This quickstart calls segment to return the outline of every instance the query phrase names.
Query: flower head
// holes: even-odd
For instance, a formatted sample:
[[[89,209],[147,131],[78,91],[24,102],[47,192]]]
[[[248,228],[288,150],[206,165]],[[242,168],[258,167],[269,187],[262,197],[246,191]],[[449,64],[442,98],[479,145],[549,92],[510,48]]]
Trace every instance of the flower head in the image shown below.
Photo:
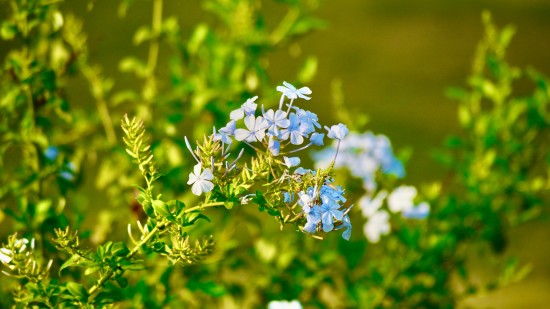
[[[261,116],[256,117],[253,115],[245,117],[244,122],[247,128],[248,129],[235,129],[235,138],[239,141],[245,140],[246,142],[250,142],[261,141],[265,138],[265,131],[268,127],[267,121]]]
[[[242,104],[240,108],[235,110],[230,113],[230,119],[234,120],[238,120],[241,119],[246,116],[254,115],[255,111],[256,111],[257,105],[254,101],[259,97],[257,96],[254,97],[249,99],[244,103]]]
[[[214,185],[211,181],[214,177],[210,169],[208,168],[201,172],[202,167],[201,163],[194,166],[194,172],[189,174],[189,179],[187,183],[188,185],[192,185],[192,191],[194,195],[200,196],[204,192],[209,192],[213,189]]]
[[[326,126],[325,127],[325,128],[328,132],[327,137],[334,139],[341,140],[345,138],[349,132],[349,130],[345,125],[340,123],[341,124],[331,126],[330,128]]]
[[[231,120],[226,126],[221,128],[218,132],[218,133],[214,134],[214,140],[221,140],[222,143],[227,144],[231,144],[232,142],[231,136],[234,135],[236,128],[236,122],[235,120]]]
[[[305,95],[309,95],[313,92],[307,87],[303,87],[299,89],[297,89],[291,84],[284,81],[283,84],[285,86],[279,86],[277,87],[277,91],[282,92],[283,96],[285,96],[290,99],[295,99],[299,97],[306,100],[310,100],[311,98]]]

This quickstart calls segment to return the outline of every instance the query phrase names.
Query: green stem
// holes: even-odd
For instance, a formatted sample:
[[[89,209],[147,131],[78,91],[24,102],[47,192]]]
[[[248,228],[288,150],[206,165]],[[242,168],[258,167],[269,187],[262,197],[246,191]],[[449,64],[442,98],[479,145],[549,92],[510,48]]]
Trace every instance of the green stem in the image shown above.
[[[141,239],[139,243],[124,257],[128,260],[132,258],[139,250],[142,246],[146,244],[160,229],[165,227],[169,222],[163,221],[155,226],[143,239]],[[109,269],[100,279],[95,285],[90,288],[88,292],[89,295],[88,300],[90,304],[100,291],[102,287],[106,282],[112,278],[115,273],[112,269]]]
[[[138,252],[141,247],[151,240],[159,230],[164,228],[172,222],[164,220],[158,224],[143,238],[139,242],[126,256],[125,259],[129,260]],[[91,303],[93,300],[99,293],[104,284],[114,276],[115,272],[111,269],[108,269],[104,274],[97,283],[88,290],[89,297],[88,298],[88,303]],[[197,210],[224,205],[224,202],[213,202],[195,206],[185,210],[184,213],[188,213]]]
[[[185,210],[184,213],[188,213],[197,210],[202,210],[202,209],[211,207],[220,206],[224,205],[224,202],[215,202],[211,203],[208,203],[196,206],[190,208]]]
[[[155,71],[157,64],[158,60],[160,40],[160,36],[162,28],[162,20],[163,0],[153,0],[152,21],[152,28],[153,38],[150,43],[148,56],[147,67],[147,74],[144,88],[145,90],[144,95],[146,101],[150,101],[155,97],[156,93],[156,86]]]

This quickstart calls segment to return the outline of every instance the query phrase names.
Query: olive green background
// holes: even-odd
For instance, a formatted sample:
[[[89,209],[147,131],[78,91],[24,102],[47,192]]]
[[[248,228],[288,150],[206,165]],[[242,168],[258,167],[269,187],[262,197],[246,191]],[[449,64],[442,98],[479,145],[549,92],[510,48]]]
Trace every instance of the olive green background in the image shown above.
[[[518,32],[509,51],[508,61],[519,66],[531,65],[550,75],[550,1],[536,0],[493,0],[489,1],[459,0],[346,0],[322,2],[318,15],[328,23],[326,29],[307,36],[287,49],[276,52],[269,62],[274,84],[292,78],[306,56],[317,55],[319,63],[317,76],[309,86],[313,91],[310,109],[318,113],[323,124],[334,122],[331,104],[331,84],[334,79],[342,80],[346,104],[353,110],[367,113],[370,119],[368,129],[388,135],[397,150],[409,147],[415,150],[407,165],[408,175],[404,182],[417,185],[443,178],[446,172],[433,158],[432,152],[442,145],[445,136],[459,132],[456,110],[457,104],[444,96],[447,86],[465,86],[476,45],[483,33],[480,17],[483,9],[489,9],[498,25],[512,23],[517,26]],[[93,10],[87,10],[84,1],[73,1],[63,4],[62,8],[83,18],[90,45],[92,63],[101,64],[105,69],[105,74],[114,78],[118,87],[130,86],[135,80],[118,72],[118,61],[128,54],[145,55],[147,46],[136,47],[132,43],[133,32],[140,26],[150,22],[150,1],[136,0],[123,21],[117,17],[118,1],[96,0]],[[504,308],[550,308],[550,223],[546,217],[513,230],[507,254],[519,256],[522,262],[532,262],[534,270],[524,281],[479,298],[466,300],[464,306]],[[200,1],[166,0],[164,7],[165,16],[178,15],[183,35],[188,35],[196,23],[214,18],[202,10]],[[74,102],[87,92],[85,83],[75,82],[69,95]],[[472,252],[480,280],[485,276],[483,254]],[[159,74],[166,74],[167,62],[161,51]],[[277,5],[265,4],[273,7],[273,15],[279,14]],[[0,44],[0,56],[5,52]]]

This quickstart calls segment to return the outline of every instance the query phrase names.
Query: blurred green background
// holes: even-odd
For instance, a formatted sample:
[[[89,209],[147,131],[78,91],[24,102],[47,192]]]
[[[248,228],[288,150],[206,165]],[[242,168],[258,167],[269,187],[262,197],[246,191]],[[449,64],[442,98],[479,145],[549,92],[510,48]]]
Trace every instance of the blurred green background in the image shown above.
[[[482,35],[481,13],[484,8],[490,10],[499,25],[514,23],[518,30],[509,50],[508,59],[514,65],[532,65],[543,73],[550,74],[550,40],[547,33],[550,28],[550,0],[497,0],[485,1],[463,0],[433,0],[419,1],[397,0],[355,0],[351,1],[323,1],[318,15],[328,23],[326,29],[308,36],[286,49],[278,52],[268,60],[274,83],[279,83],[292,75],[307,56],[314,55],[319,59],[318,75],[309,86],[313,91],[312,105],[323,123],[333,123],[331,104],[331,82],[337,78],[342,80],[346,103],[350,108],[369,114],[369,130],[388,135],[397,150],[410,147],[414,152],[407,165],[408,177],[405,182],[417,185],[423,182],[441,179],[447,172],[433,160],[432,154],[448,134],[459,133],[456,115],[457,103],[445,97],[445,89],[449,86],[463,86],[469,72],[476,45]],[[128,54],[145,55],[147,46],[135,47],[132,43],[133,32],[141,25],[150,21],[150,1],[137,0],[124,20],[117,17],[117,1],[93,1],[94,10],[88,10],[83,2],[75,1],[63,4],[62,8],[72,12],[84,19],[84,30],[88,33],[91,52],[91,61],[104,66],[106,75],[114,78],[117,88],[129,87],[136,82],[127,74],[121,74],[117,69],[120,59]],[[543,218],[512,231],[508,252],[533,265],[535,270],[523,281],[483,297],[465,301],[465,306],[504,308],[545,308],[550,301],[550,228],[548,218]],[[174,1],[165,1],[164,16],[178,15],[183,34],[187,36],[198,21],[214,19],[202,10],[200,1]],[[68,96],[74,101],[89,100],[86,83],[75,81]],[[160,75],[166,74],[168,63],[162,56],[161,47]],[[480,278],[485,276],[483,264],[482,260],[476,262]],[[274,15],[280,14],[278,6],[270,4]]]

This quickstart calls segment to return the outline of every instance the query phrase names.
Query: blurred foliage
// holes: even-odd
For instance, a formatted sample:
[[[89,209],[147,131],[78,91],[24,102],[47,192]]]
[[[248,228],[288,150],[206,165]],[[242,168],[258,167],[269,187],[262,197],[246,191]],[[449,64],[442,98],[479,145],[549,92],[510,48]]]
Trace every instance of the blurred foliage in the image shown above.
[[[132,42],[149,47],[145,59],[130,55],[120,60],[119,70],[135,77],[142,85],[137,89],[117,89],[114,83],[93,60],[81,19],[63,10],[61,0],[2,0],[0,8],[11,13],[1,22],[0,36],[9,47],[0,76],[0,192],[2,231],[3,249],[3,271],[0,303],[3,308],[14,305],[55,307],[98,306],[115,303],[120,307],[142,308],[173,307],[260,307],[275,299],[298,299],[306,307],[357,308],[453,308],[465,297],[520,280],[530,269],[514,259],[501,261],[510,227],[537,217],[548,200],[550,164],[549,148],[550,120],[548,79],[533,69],[516,68],[506,63],[505,52],[514,32],[512,27],[497,29],[486,12],[483,17],[486,33],[479,45],[467,89],[451,89],[448,94],[460,101],[459,119],[464,131],[461,136],[449,138],[438,159],[451,168],[448,179],[421,187],[421,196],[431,204],[431,215],[425,220],[406,220],[399,216],[391,216],[392,231],[377,244],[369,244],[357,228],[348,242],[332,235],[321,241],[287,230],[279,231],[279,226],[254,209],[231,205],[230,210],[207,212],[213,223],[197,221],[205,216],[202,208],[185,208],[184,204],[197,204],[184,180],[194,162],[186,152],[185,134],[198,138],[224,124],[229,112],[254,95],[273,100],[272,83],[266,63],[266,55],[325,25],[314,14],[318,0],[272,1],[285,9],[280,21],[268,22],[270,12],[260,0],[203,0],[203,7],[216,18],[211,22],[198,24],[185,38],[176,18],[163,16],[163,0],[151,0],[151,24],[137,28]],[[473,250],[483,250],[488,245],[503,274],[485,283],[472,280],[470,260]],[[334,86],[337,117],[361,130],[367,118],[347,111],[338,82]],[[76,81],[88,84],[91,100],[71,102],[66,90]],[[131,250],[126,243],[124,224],[153,217],[147,224],[137,223],[141,236]],[[310,56],[293,79],[303,85],[315,75],[317,61]],[[359,197],[365,190],[348,170],[337,174],[347,180],[348,194]],[[116,125],[126,112],[144,120],[151,135],[150,144],[144,140],[143,124],[126,118],[123,132]],[[378,190],[395,188],[400,182],[396,177],[377,173]],[[158,76],[160,48],[168,49],[168,76]],[[131,12],[133,1],[125,0],[118,6],[120,19]],[[350,213],[353,224],[364,223],[356,206]],[[213,235],[217,247],[209,237],[195,243],[189,240],[189,235]],[[153,182],[166,199],[152,194]],[[97,200],[108,200],[109,206],[99,207]],[[130,157],[120,141],[124,134]],[[86,230],[82,222],[91,221],[92,230]]]

